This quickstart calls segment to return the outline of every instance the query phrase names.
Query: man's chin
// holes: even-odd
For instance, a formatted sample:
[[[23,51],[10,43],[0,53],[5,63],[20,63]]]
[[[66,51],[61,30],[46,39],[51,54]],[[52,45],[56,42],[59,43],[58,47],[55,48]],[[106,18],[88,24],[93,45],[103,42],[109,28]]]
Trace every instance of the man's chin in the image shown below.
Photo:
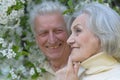
[[[55,55],[51,56],[53,55],[49,56],[49,59],[52,60],[57,60],[63,58],[61,57],[57,55]]]

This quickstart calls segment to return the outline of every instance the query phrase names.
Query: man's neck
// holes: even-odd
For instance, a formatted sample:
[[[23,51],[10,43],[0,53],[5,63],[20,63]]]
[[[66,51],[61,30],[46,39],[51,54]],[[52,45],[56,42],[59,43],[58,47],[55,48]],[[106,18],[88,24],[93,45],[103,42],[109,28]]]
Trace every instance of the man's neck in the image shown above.
[[[59,60],[50,60],[50,65],[54,71],[56,71],[64,67],[65,65],[66,67],[67,61],[68,59],[63,60],[65,59],[61,59]]]

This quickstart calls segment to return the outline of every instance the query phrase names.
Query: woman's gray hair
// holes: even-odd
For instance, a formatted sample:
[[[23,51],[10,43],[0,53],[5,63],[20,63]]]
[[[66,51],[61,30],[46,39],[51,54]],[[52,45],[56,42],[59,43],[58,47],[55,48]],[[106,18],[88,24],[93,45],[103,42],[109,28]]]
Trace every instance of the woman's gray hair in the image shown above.
[[[63,14],[66,9],[67,11],[67,7],[61,4],[57,1],[53,2],[54,1],[43,1],[42,3],[35,6],[33,8],[30,12],[30,17],[29,21],[33,31],[34,33],[34,21],[35,17],[39,15],[43,15],[52,14],[57,12],[58,14],[58,12],[62,15],[63,15],[66,25],[68,31],[69,33],[69,26],[67,26],[67,23],[69,19],[69,15],[67,14]]]
[[[99,3],[91,3],[86,5],[85,5],[82,9],[78,11],[74,14],[73,13],[73,17],[75,17],[79,16],[79,15],[84,13],[89,15],[89,18],[87,22],[88,22],[87,25],[90,30],[100,39],[101,43],[101,47],[102,49],[100,50],[104,51],[109,54],[117,58],[117,57],[120,58],[120,18],[119,14],[116,13],[118,12],[116,12],[109,7],[101,4]]]

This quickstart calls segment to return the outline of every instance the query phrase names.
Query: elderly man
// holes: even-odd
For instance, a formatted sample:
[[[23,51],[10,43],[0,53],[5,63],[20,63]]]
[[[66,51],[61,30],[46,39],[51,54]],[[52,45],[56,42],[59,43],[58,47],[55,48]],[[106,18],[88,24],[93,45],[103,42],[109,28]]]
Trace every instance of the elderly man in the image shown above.
[[[68,19],[68,15],[64,15],[63,13],[66,9],[66,7],[57,2],[47,1],[48,2],[44,2],[34,7],[30,14],[30,21],[32,28],[34,32],[36,41],[40,49],[43,53],[46,56],[47,60],[44,64],[44,66],[43,66],[46,70],[47,71],[40,80],[53,80],[56,71],[64,67],[67,63],[69,55],[71,50],[69,45],[66,42],[69,36],[69,29],[66,23],[67,23]]]

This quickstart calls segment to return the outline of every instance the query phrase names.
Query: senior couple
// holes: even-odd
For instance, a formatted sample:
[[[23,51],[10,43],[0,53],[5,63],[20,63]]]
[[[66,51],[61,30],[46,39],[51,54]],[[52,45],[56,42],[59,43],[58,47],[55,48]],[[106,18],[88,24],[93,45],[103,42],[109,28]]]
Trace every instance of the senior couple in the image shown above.
[[[62,6],[59,2],[45,1],[38,5],[37,5],[31,10],[30,15],[30,20],[31,26],[35,36],[36,42],[38,45],[40,49],[46,57],[48,59],[42,64],[44,64],[43,68],[45,68],[47,72],[41,77],[40,76],[39,80],[120,80],[120,75],[119,77],[120,71],[120,62],[119,64],[120,56],[120,16],[113,10],[109,7],[106,6],[99,3],[90,3],[84,6],[82,9],[75,11],[72,17],[68,15],[62,13],[67,9],[63,4]]]

